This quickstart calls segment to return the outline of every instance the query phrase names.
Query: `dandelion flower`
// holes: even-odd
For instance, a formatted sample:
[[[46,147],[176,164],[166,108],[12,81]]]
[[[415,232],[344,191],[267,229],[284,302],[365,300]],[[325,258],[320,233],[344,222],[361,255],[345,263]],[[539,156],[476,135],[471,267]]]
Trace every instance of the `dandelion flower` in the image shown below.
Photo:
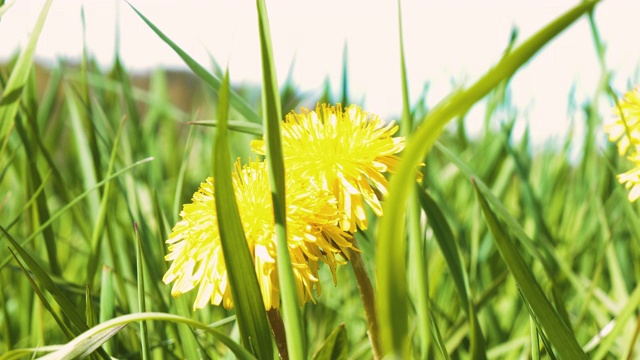
[[[371,115],[355,105],[343,109],[339,104],[335,107],[324,104],[316,107],[315,111],[302,110],[300,114],[293,112],[287,115],[282,126],[282,138],[285,167],[288,174],[301,179],[307,179],[321,188],[334,194],[340,209],[346,214],[340,222],[341,229],[353,233],[359,228],[366,229],[368,225],[364,205],[365,201],[377,216],[382,215],[382,208],[377,192],[385,198],[388,194],[388,182],[382,173],[395,171],[399,160],[396,154],[403,150],[406,141],[401,137],[393,137],[399,128],[394,122],[386,123],[375,115]],[[265,144],[263,140],[254,140],[251,144],[253,151],[260,155],[265,155]]]
[[[609,135],[610,142],[618,142],[618,149],[621,156],[625,155],[629,148],[633,146],[632,150],[637,151],[635,147],[640,145],[640,86],[626,93],[623,99],[620,100],[618,106],[614,107],[613,111],[616,117],[615,121],[605,126],[605,130]]]
[[[633,202],[639,198],[640,198],[640,154],[636,153],[628,158],[635,164],[634,168],[624,173],[617,176],[618,181],[622,184],[625,184],[625,188],[629,190],[628,201]]]
[[[208,302],[230,309],[233,305],[219,234],[215,201],[213,178],[208,178],[194,195],[191,203],[185,205],[180,215],[182,219],[174,227],[168,239],[169,253],[164,259],[173,262],[162,280],[167,284],[173,282],[172,295],[176,297],[199,286],[193,309],[203,308]],[[348,259],[348,249],[352,248],[349,235],[340,229],[337,224],[342,215],[337,208],[336,201],[332,194],[309,183],[287,179],[286,215],[289,251],[295,276],[299,301],[301,305],[313,298],[313,289],[320,297],[320,285],[318,281],[319,261],[328,264],[336,282],[335,273],[336,266]],[[238,209],[263,297],[265,309],[279,308],[279,290],[276,266],[276,239],[271,194],[265,162],[253,161],[243,167],[238,159],[235,164],[233,183]]]
[[[640,198],[640,87],[634,89],[626,93],[613,110],[616,118],[613,122],[605,126],[605,132],[609,134],[609,139],[613,142],[617,142],[618,151],[621,156],[625,155],[631,148],[631,152],[627,158],[634,163],[635,167],[631,170],[617,176],[619,182],[626,185],[625,186],[629,191],[628,199],[632,202]]]

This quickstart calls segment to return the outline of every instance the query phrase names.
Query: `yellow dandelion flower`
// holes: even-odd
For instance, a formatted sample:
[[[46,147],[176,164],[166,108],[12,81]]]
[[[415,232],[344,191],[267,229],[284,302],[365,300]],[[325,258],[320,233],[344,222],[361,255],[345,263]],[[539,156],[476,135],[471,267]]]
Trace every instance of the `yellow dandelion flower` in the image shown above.
[[[173,262],[162,280],[167,284],[173,282],[172,295],[176,297],[199,286],[193,309],[203,308],[208,302],[230,309],[233,305],[219,234],[214,193],[213,178],[208,178],[194,195],[191,204],[186,204],[180,215],[182,219],[174,227],[168,239],[169,253],[164,259]],[[319,261],[328,264],[336,282],[335,271],[337,264],[344,263],[352,246],[349,235],[336,226],[342,216],[337,208],[336,201],[332,194],[308,183],[287,179],[286,208],[289,251],[297,286],[298,298],[301,305],[313,298],[313,289],[320,297],[320,285],[318,281],[318,271]],[[242,167],[239,160],[235,163],[233,183],[238,209],[263,297],[266,310],[279,307],[279,290],[276,266],[276,243],[271,195],[265,163],[256,161]]]
[[[615,121],[609,124],[605,125],[605,132],[608,133],[610,141],[617,142],[618,149],[621,156],[625,155],[630,147],[637,151],[636,147],[640,147],[640,86],[626,93],[623,99],[620,100],[618,106],[613,107],[613,111],[616,117]]]
[[[635,164],[634,168],[624,173],[617,176],[618,180],[621,184],[624,184],[626,189],[630,191],[628,197],[628,201],[633,202],[639,198],[640,198],[640,154],[636,153],[628,158]]]
[[[379,217],[383,213],[377,192],[385,198],[388,194],[388,182],[383,173],[395,171],[399,160],[396,154],[403,150],[406,140],[402,137],[393,137],[399,128],[394,122],[386,123],[377,116],[368,113],[354,105],[343,109],[339,103],[336,107],[324,104],[311,111],[303,108],[300,114],[293,112],[287,115],[282,126],[282,140],[285,165],[287,173],[297,178],[306,179],[324,189],[333,193],[338,202],[338,207],[346,214],[340,222],[341,229],[354,233],[357,228],[366,229],[368,225],[364,205],[365,201]],[[264,140],[254,140],[251,144],[253,151],[261,155],[265,155]]]

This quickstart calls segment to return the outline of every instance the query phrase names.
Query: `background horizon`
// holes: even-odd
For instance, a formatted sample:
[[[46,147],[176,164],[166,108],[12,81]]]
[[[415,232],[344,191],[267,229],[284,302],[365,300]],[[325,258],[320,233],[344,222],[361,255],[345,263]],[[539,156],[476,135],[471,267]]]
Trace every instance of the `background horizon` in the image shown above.
[[[375,6],[365,6],[361,0],[343,4],[337,0],[302,4],[289,0],[267,2],[272,34],[278,80],[282,85],[290,72],[294,84],[311,99],[320,95],[326,81],[330,81],[334,95],[339,93],[342,74],[343,50],[347,49],[350,100],[388,120],[397,119],[401,111],[400,80],[399,67],[397,1],[377,2]],[[402,8],[405,49],[411,100],[417,102],[428,82],[427,105],[433,106],[459,84],[469,85],[497,63],[508,44],[512,29],[517,28],[517,45],[555,17],[575,5],[577,1],[524,1],[517,4],[504,0],[477,2],[456,1],[427,3],[414,0],[403,0]],[[601,74],[587,18],[583,17],[518,72],[510,82],[511,100],[518,112],[515,134],[521,134],[528,123],[534,144],[550,143],[568,133],[573,118],[576,133],[583,133],[580,106],[592,96]],[[54,2],[36,51],[36,59],[51,65],[59,59],[78,61],[83,47],[81,13],[84,7],[87,49],[104,69],[113,63],[117,37],[122,61],[130,71],[143,72],[159,67],[188,70],[180,58],[145,25],[125,2],[116,0],[93,2],[71,0]],[[228,63],[232,84],[260,84],[261,76],[255,4],[251,1],[231,3],[219,1],[200,6],[198,1],[160,1],[139,0],[130,2],[174,41],[209,70],[214,58],[224,68]],[[629,39],[640,38],[640,28],[634,25],[634,19],[640,12],[640,2],[605,0],[595,8],[595,17],[606,51],[607,68],[615,69],[610,83],[619,95],[629,90],[638,79],[640,47],[630,45]],[[8,40],[0,50],[0,60],[6,60],[23,46],[42,6],[42,0],[16,2],[0,21],[0,36]],[[470,132],[479,131],[483,125],[484,101],[474,107],[467,117]],[[606,122],[610,104],[609,99],[601,99],[600,111]],[[126,36],[116,36],[116,23]],[[572,102],[578,111],[568,114]]]

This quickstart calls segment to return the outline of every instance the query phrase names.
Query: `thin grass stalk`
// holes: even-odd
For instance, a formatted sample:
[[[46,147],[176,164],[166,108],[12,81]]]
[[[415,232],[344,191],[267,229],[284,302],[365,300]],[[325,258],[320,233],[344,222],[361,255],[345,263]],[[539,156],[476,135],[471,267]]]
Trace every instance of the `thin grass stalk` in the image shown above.
[[[431,342],[429,299],[429,282],[427,257],[420,219],[421,212],[417,194],[413,194],[407,204],[407,215],[406,219],[407,223],[411,273],[415,274],[415,281],[416,313],[418,320],[418,334],[420,341],[420,349],[423,359],[427,356]],[[402,108],[401,131],[402,135],[408,138],[411,134],[414,125],[411,112],[404,44],[401,0],[398,0],[397,4],[398,18],[400,62],[400,72],[402,84]]]
[[[144,264],[142,246],[140,235],[137,222],[134,222],[134,232],[136,243],[136,258],[137,280],[138,310],[140,314],[146,312],[145,284],[144,281]],[[150,356],[149,343],[149,337],[147,325],[145,321],[140,321],[140,337],[142,360],[148,360]]]
[[[281,132],[282,110],[274,61],[268,17],[265,0],[255,0],[257,5],[263,82],[262,95],[263,113],[265,117],[264,127],[266,154],[268,161],[268,173],[272,196],[275,223],[278,279],[280,287],[281,303],[287,338],[288,355],[293,359],[303,359],[307,357],[306,352],[305,331],[298,301],[294,274],[288,248],[286,222],[284,165],[281,141]]]

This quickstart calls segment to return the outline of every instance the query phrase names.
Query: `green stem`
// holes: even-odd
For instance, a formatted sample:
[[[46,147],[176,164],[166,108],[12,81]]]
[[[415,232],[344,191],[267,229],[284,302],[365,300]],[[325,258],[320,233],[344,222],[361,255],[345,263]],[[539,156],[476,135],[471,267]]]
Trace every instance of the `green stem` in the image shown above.
[[[368,325],[368,335],[371,345],[374,359],[381,359],[383,354],[381,349],[379,331],[375,305],[375,296],[370,278],[366,270],[362,257],[361,252],[350,250],[350,262],[354,271],[358,287],[363,304],[366,318]],[[356,247],[358,247],[355,237],[353,237],[353,242]]]

